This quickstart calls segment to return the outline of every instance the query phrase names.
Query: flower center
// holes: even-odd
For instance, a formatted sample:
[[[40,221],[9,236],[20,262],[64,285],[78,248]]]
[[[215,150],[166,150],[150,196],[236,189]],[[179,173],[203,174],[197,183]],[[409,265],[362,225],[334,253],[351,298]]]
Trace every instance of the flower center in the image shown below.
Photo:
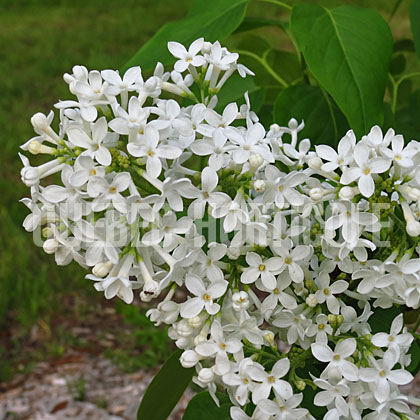
[[[273,291],[274,294],[279,294],[279,289],[277,288],[276,287]]]
[[[275,381],[275,380],[274,376],[268,376],[268,382],[270,383],[274,383]]]
[[[96,173],[97,173],[95,169],[91,169],[90,174],[91,175],[96,175]]]
[[[220,347],[222,350],[226,350],[226,344],[222,342],[221,344],[220,342]]]
[[[333,356],[333,359],[337,361],[341,359],[340,355],[338,354],[337,354]]]
[[[382,377],[386,376],[386,372],[383,370],[379,372],[379,375]]]
[[[259,271],[264,271],[265,269],[265,265],[264,264],[260,264],[259,267]]]
[[[292,259],[289,257],[288,256],[285,260],[285,264],[291,264],[292,263]]]
[[[115,188],[117,187],[110,187],[109,190],[109,192],[114,193],[115,193],[117,189]]]
[[[327,288],[326,287],[323,291],[323,292],[325,295],[329,295],[330,293],[329,289]]]
[[[210,301],[211,297],[207,294],[204,294],[203,296],[203,300],[208,301]]]
[[[155,153],[154,152],[153,150],[149,150],[147,153],[149,157],[153,157]]]
[[[324,330],[325,326],[326,325],[322,323],[318,325],[318,329],[320,330]]]
[[[367,169],[364,169],[363,173],[366,175],[369,175],[371,171],[369,168],[365,168]]]

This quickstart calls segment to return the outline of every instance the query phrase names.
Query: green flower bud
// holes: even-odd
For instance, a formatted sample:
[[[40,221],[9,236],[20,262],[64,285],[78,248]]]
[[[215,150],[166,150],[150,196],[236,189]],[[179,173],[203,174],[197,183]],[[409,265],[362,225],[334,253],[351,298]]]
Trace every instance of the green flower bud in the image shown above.
[[[299,391],[303,391],[306,387],[306,383],[303,381],[300,380],[295,383],[296,387]]]
[[[337,316],[333,314],[330,314],[327,316],[328,320],[328,321],[332,328],[337,328]]]

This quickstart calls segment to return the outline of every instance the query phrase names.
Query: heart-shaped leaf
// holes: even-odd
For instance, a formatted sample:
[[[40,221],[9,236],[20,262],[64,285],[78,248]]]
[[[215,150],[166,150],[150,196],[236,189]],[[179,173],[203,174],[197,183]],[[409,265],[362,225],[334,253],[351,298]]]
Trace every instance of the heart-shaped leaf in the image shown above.
[[[343,6],[330,10],[314,4],[300,3],[293,7],[291,19],[291,30],[302,52],[310,70],[319,83],[334,99],[347,118],[351,126],[359,136],[368,132],[372,126],[376,124],[381,125],[383,121],[383,100],[387,82],[389,64],[393,48],[393,42],[391,32],[388,25],[378,13],[370,9],[363,9],[350,6]]]
[[[175,61],[167,48],[168,41],[175,41],[184,44],[187,48],[196,39],[203,37],[207,41],[213,42],[224,38],[231,34],[240,24],[243,20],[248,2],[248,0],[214,0],[210,1],[202,0],[196,0],[184,19],[166,24],[147,42],[140,49],[129,61],[124,67],[123,70],[133,66],[140,65],[144,71],[152,70],[158,61],[164,64],[169,64]]]
[[[274,122],[282,126],[287,126],[288,121],[292,118],[305,121],[305,127],[300,134],[300,138],[309,138],[313,144],[328,144],[335,148],[340,138],[345,134],[348,129],[348,124],[344,116],[331,99],[327,101],[326,93],[322,92],[321,88],[316,86],[304,85],[296,85],[288,88],[279,93],[275,102],[274,109]]]

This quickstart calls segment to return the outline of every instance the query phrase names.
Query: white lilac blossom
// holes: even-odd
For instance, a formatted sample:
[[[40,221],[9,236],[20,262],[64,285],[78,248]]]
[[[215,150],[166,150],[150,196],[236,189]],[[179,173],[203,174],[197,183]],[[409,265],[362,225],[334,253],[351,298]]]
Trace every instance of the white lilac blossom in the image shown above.
[[[291,119],[287,127],[264,127],[252,109],[247,92],[243,104],[232,103],[217,107],[217,96],[228,78],[237,71],[241,77],[254,74],[238,62],[239,55],[201,38],[186,46],[171,41],[167,46],[177,61],[168,73],[159,62],[153,75],[147,78],[137,66],[122,74],[112,70],[95,71],[79,65],[63,77],[76,99],[58,102],[60,125],[54,126],[54,113],[34,115],[31,121],[37,135],[20,146],[25,152],[43,155],[46,162],[36,167],[22,154],[22,180],[31,190],[31,197],[22,200],[30,212],[23,224],[27,231],[42,235],[42,248],[62,266],[74,260],[91,272],[86,276],[107,299],[117,297],[130,304],[138,298],[154,304],[147,314],[156,325],[168,324],[169,335],[183,352],[180,359],[183,367],[197,369],[194,382],[215,396],[216,387],[230,396],[232,420],[385,419],[419,419],[409,405],[419,402],[401,393],[398,387],[413,380],[411,351],[415,335],[404,326],[403,312],[420,309],[420,143],[413,139],[407,146],[402,136],[389,129],[385,134],[376,126],[359,141],[350,129],[338,143],[337,150],[327,145],[312,146],[310,139],[298,140],[305,123]],[[308,389],[316,390],[309,405],[305,395]],[[386,323],[388,309],[393,318]]]

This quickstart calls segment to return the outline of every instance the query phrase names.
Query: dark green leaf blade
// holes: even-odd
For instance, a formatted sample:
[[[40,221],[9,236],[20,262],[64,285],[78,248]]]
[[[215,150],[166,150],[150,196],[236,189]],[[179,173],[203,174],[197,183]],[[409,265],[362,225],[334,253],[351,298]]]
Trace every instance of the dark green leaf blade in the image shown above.
[[[137,413],[137,420],[166,420],[181,397],[189,384],[196,369],[191,368],[189,369],[183,368],[179,361],[179,359],[183,351],[179,349],[172,354],[168,359],[149,385],[144,395]]]
[[[305,127],[300,134],[300,138],[309,138],[313,144],[328,144],[335,148],[338,141],[346,132],[348,128],[348,124],[344,116],[331,99],[331,109],[321,89],[317,86],[303,85],[296,85],[288,88],[279,93],[275,102],[274,109],[274,122],[282,126],[287,126],[288,121],[292,118],[305,122]],[[334,120],[331,112],[331,110],[334,114]]]
[[[331,95],[346,116],[351,126],[359,136],[368,132],[373,125],[377,124],[381,125],[383,121],[383,100],[387,82],[389,64],[393,47],[392,35],[388,25],[378,13],[370,9],[362,9],[350,6],[341,6],[331,10],[312,4],[301,3],[294,6],[291,18],[291,30],[304,56],[309,69],[317,80]]]
[[[253,77],[242,78],[239,74],[233,74],[221,89],[217,95],[218,101],[215,111],[222,112],[226,105],[235,101],[239,106],[245,102],[244,95],[248,91],[252,101],[252,96],[258,92],[263,90],[255,84]],[[251,103],[251,109],[258,112],[258,105],[260,108],[263,104],[255,104],[253,100]]]
[[[400,314],[404,312],[402,307],[392,307],[387,309],[376,308],[373,315],[369,319],[369,323],[372,329],[372,334],[375,334],[381,332],[389,333],[391,326],[393,320]],[[412,375],[416,375],[420,369],[420,351],[419,340],[415,339],[411,345],[408,352],[411,356],[411,361],[410,365],[406,368]]]
[[[175,61],[167,48],[168,41],[176,41],[188,46],[196,39],[202,37],[207,41],[213,42],[226,37],[232,33],[240,24],[243,20],[247,5],[248,0],[212,0],[211,2],[204,0],[195,0],[194,4],[185,18],[179,21],[169,23],[165,25],[147,42],[140,49],[129,61],[124,67],[123,70],[133,66],[140,65],[144,71],[152,70],[158,61],[164,64],[168,64]]]
[[[216,393],[220,403],[220,407],[217,406],[208,392],[201,392],[192,398],[186,410],[182,420],[230,420],[230,408],[232,405],[227,395],[220,393]]]
[[[262,27],[269,26],[275,26],[280,28],[285,32],[288,28],[288,23],[277,19],[268,18],[260,17],[245,17],[242,22],[236,30],[235,33],[243,32]]]
[[[420,0],[412,0],[410,6],[409,10],[410,18],[411,28],[413,35],[415,47],[418,54],[420,55]]]

